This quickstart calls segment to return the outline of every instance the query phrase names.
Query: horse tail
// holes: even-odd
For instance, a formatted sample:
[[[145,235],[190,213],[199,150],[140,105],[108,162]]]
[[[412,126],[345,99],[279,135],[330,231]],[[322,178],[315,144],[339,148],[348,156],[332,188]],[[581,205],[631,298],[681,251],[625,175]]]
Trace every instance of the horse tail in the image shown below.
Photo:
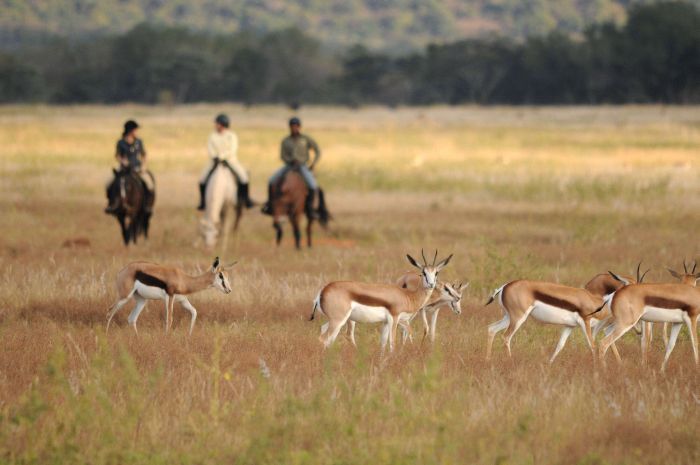
[[[328,223],[332,217],[331,216],[327,208],[325,200],[325,195],[323,190],[320,188],[318,189],[319,201],[318,213],[319,215],[319,222],[323,227],[327,227]]]

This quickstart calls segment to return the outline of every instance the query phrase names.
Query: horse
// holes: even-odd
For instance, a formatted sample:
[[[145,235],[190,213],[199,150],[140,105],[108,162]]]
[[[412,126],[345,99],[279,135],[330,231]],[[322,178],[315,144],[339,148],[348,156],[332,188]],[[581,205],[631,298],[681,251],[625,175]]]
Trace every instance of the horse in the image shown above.
[[[292,169],[287,172],[280,183],[276,186],[272,186],[272,194],[271,205],[273,220],[273,226],[276,231],[276,245],[280,245],[283,234],[281,222],[286,215],[292,226],[296,248],[301,249],[300,216],[305,213],[307,217],[306,234],[308,247],[312,247],[312,226],[314,219],[305,212],[305,203],[309,190],[300,173]],[[318,192],[318,207],[319,223],[326,229],[330,217],[326,206],[323,192],[319,187]]]
[[[137,239],[140,234],[147,239],[149,230],[151,213],[146,207],[146,194],[144,185],[138,174],[128,169],[117,170],[113,168],[114,180],[107,188],[107,196],[109,204],[105,212],[115,215],[121,227],[123,242],[127,247],[130,242],[137,243]],[[155,197],[154,193],[151,198],[151,207]]]
[[[219,163],[214,170],[208,181],[205,193],[205,200],[206,208],[200,223],[200,233],[207,248],[213,248],[216,244],[218,238],[223,232],[223,247],[226,248],[228,239],[228,232],[230,228],[230,212],[233,208],[235,215],[233,230],[237,231],[243,208],[242,202],[237,202],[237,184],[233,172],[223,163]]]

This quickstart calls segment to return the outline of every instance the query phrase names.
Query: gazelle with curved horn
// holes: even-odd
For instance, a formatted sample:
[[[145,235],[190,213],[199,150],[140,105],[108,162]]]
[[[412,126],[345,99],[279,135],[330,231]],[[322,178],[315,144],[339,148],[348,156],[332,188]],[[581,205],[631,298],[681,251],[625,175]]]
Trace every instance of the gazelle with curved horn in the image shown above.
[[[510,346],[512,338],[526,320],[531,316],[537,321],[541,323],[563,326],[559,341],[549,361],[552,363],[563,348],[574,327],[580,327],[593,354],[594,341],[592,336],[590,319],[603,303],[603,298],[584,289],[546,282],[525,280],[518,280],[507,283],[495,290],[486,305],[497,299],[503,311],[504,316],[501,320],[488,326],[487,359],[491,356],[493,341],[497,333],[507,328],[504,339],[508,355],[512,356]]]
[[[107,331],[115,314],[132,298],[137,302],[127,320],[137,333],[136,322],[145,305],[147,300],[164,300],[166,314],[165,327],[166,334],[172,325],[173,306],[176,301],[191,313],[189,332],[191,335],[198,312],[185,296],[213,287],[226,294],[232,291],[227,271],[234,266],[235,262],[228,265],[222,266],[217,256],[210,269],[199,276],[190,276],[181,269],[176,267],[147,262],[132,262],[117,273],[116,285],[119,298],[108,311]]]
[[[384,323],[381,340],[382,350],[389,342],[389,349],[393,350],[397,325],[403,314],[410,315],[416,312],[428,302],[437,284],[437,276],[447,265],[451,259],[451,255],[437,263],[437,250],[432,263],[428,264],[422,251],[423,263],[419,264],[413,257],[407,254],[407,259],[412,265],[420,270],[421,284],[416,290],[404,289],[392,284],[380,284],[349,281],[337,281],[327,284],[315,298],[310,320],[314,319],[317,310],[326,315],[329,321],[328,330],[319,337],[321,341],[327,348],[334,342],[343,326],[349,321],[365,323]]]
[[[415,317],[420,313],[431,315],[431,324],[425,329],[424,336],[430,335],[431,342],[434,342],[437,317],[440,309],[444,307],[451,309],[455,315],[461,314],[461,302],[463,290],[467,288],[470,283],[462,284],[438,283],[436,290],[437,292],[433,292],[429,300],[418,312],[411,314],[402,314],[399,320],[399,327],[401,328],[403,335],[402,341],[405,343],[408,338],[412,340],[410,324]],[[417,289],[421,284],[421,277],[414,273],[407,273],[398,280],[397,285],[402,288],[409,289]],[[348,320],[347,325],[347,335],[353,345],[357,346],[354,335],[355,325],[355,321]],[[327,323],[322,326],[321,334],[325,333],[329,324]]]
[[[424,325],[424,329],[423,340],[427,335],[432,343],[435,341],[437,320],[441,307],[448,307],[457,315],[461,314],[461,300],[463,292],[469,285],[468,281],[467,283],[444,283],[439,294],[433,294],[431,301],[424,306],[416,313],[406,320],[406,324],[401,324],[403,335],[403,339],[410,338],[410,324],[417,315],[420,314]],[[414,273],[410,273],[401,277],[397,283],[400,287],[410,289],[417,289],[420,284],[420,276]],[[430,321],[427,320],[429,315]]]
[[[664,371],[677,339],[680,330],[684,324],[689,328],[695,363],[699,363],[697,335],[697,320],[700,315],[700,291],[697,287],[697,283],[700,278],[700,272],[695,272],[696,266],[690,273],[684,263],[685,276],[672,272],[674,276],[682,280],[678,283],[648,284],[638,284],[627,286],[616,292],[610,303],[610,307],[613,317],[612,329],[601,342],[599,356],[602,362],[609,346],[635,325],[638,321],[671,323],[672,327],[661,368]]]

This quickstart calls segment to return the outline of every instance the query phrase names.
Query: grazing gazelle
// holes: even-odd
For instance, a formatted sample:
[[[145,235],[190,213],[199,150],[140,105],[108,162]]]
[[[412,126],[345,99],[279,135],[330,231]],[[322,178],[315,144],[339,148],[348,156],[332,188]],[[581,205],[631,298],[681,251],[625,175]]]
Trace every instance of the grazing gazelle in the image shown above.
[[[424,339],[429,333],[431,341],[434,342],[437,317],[439,310],[443,307],[448,307],[457,315],[461,314],[461,304],[462,292],[469,284],[460,284],[438,283],[436,290],[440,292],[433,292],[429,300],[418,312],[411,314],[402,314],[399,320],[399,324],[403,334],[403,343],[410,337],[412,341],[411,334],[410,323],[418,313],[430,314],[432,316],[430,325],[425,327],[424,332]],[[421,285],[421,277],[414,273],[408,273],[399,279],[398,284],[401,288],[416,289]],[[352,344],[356,346],[356,342],[354,337],[355,321],[348,320],[347,325],[347,335]],[[325,333],[330,323],[325,323],[321,329],[321,334]],[[426,318],[423,324],[428,325]]]
[[[397,325],[402,315],[415,313],[428,302],[437,284],[437,277],[440,272],[450,261],[452,254],[436,264],[437,250],[432,264],[428,265],[423,253],[423,264],[419,264],[413,257],[407,255],[409,262],[420,270],[421,286],[414,290],[405,289],[392,284],[379,284],[348,281],[338,281],[327,284],[319,293],[315,299],[310,320],[313,320],[317,310],[323,313],[329,320],[328,330],[319,338],[327,348],[335,341],[339,332],[348,320],[363,323],[384,323],[381,340],[382,350],[389,342],[389,349],[393,350]]]
[[[469,286],[469,283],[449,284],[445,283],[439,295],[432,294],[431,301],[420,309],[417,313],[412,315],[402,326],[402,330],[404,334],[404,340],[410,336],[410,323],[420,312],[424,326],[424,333],[423,338],[428,336],[431,342],[435,342],[437,320],[441,307],[449,307],[457,315],[461,314],[461,300],[463,291]],[[397,283],[400,287],[410,289],[417,289],[420,285],[420,276],[414,273],[409,273],[401,277]],[[430,315],[430,321],[428,321],[428,315]]]
[[[603,305],[603,298],[582,288],[576,288],[553,283],[524,280],[518,280],[507,283],[496,290],[486,304],[488,305],[497,299],[504,312],[503,319],[488,326],[487,359],[491,356],[493,340],[497,333],[507,328],[504,338],[505,345],[509,356],[511,355],[510,343],[514,335],[529,316],[542,323],[558,325],[563,326],[560,338],[555,350],[550,359],[551,364],[564,346],[573,328],[580,326],[592,351],[594,344],[591,332],[590,320],[595,312]]]
[[[672,271],[673,276],[681,279],[681,283],[647,284],[637,284],[624,287],[615,293],[609,306],[613,316],[612,330],[601,342],[599,355],[602,362],[608,348],[639,321],[671,323],[672,327],[661,369],[664,371],[680,330],[684,322],[689,328],[695,363],[699,362],[697,335],[697,320],[700,313],[700,290],[696,287],[700,276],[700,272],[695,273],[695,268],[689,273],[687,269],[684,277]]]
[[[213,287],[227,294],[231,292],[231,288],[227,271],[236,263],[225,266],[221,265],[217,256],[212,265],[211,269],[198,276],[189,276],[180,268],[147,262],[135,262],[131,263],[117,273],[116,284],[119,300],[109,308],[108,313],[107,331],[115,314],[133,297],[137,304],[127,320],[137,333],[136,322],[145,305],[147,300],[164,300],[166,313],[165,328],[166,334],[172,324],[173,305],[176,301],[191,313],[189,332],[191,335],[198,312],[185,296],[197,292]]]
[[[641,260],[636,268],[636,278],[629,276],[616,274],[610,271],[607,273],[596,275],[583,287],[593,294],[601,297],[607,303],[615,292],[624,286],[635,283],[641,283],[650,269],[647,270],[641,275]],[[604,305],[601,311],[595,313],[594,317],[591,321],[593,339],[595,340],[598,332],[608,326],[612,317],[608,305]],[[643,360],[649,343],[647,339],[651,337],[651,330],[643,331],[635,327],[635,331],[642,336],[641,339],[643,355]],[[618,361],[622,361],[617,348],[614,344],[612,348]]]

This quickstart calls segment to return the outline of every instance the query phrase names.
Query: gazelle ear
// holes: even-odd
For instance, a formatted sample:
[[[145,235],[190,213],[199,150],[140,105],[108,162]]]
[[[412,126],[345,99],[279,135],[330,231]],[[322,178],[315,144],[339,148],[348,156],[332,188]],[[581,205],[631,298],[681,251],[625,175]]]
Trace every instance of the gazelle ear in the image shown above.
[[[214,274],[216,272],[220,264],[220,260],[218,256],[217,256],[214,261],[211,268],[211,270]]]
[[[231,263],[223,266],[223,270],[225,270],[227,271],[233,268],[233,266],[237,264],[239,262],[235,261]]]
[[[447,265],[453,256],[453,254],[450,254],[449,256],[440,262],[439,262],[437,266],[437,270],[440,271]]]
[[[608,271],[609,274],[616,280],[626,285],[629,285],[630,283],[628,280],[618,275],[611,271]]]
[[[415,267],[419,269],[422,269],[422,266],[418,264],[414,258],[407,254],[407,258],[410,263]]]
[[[468,282],[461,284],[461,286],[459,288],[460,292],[463,291],[469,287],[470,283]]]
[[[672,276],[677,279],[681,279],[681,275],[673,270],[669,268],[667,268],[667,269]]]

